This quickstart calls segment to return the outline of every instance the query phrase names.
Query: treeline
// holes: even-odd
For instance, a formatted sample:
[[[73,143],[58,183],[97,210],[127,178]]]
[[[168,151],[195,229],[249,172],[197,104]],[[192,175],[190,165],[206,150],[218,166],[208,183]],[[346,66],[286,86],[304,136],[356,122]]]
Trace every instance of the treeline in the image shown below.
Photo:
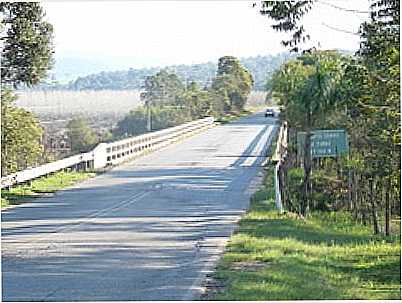
[[[36,89],[53,90],[57,89],[66,90],[119,90],[142,89],[146,78],[155,74],[161,69],[158,68],[131,69],[124,71],[103,72],[90,75],[83,77],[79,77],[75,80],[65,85],[54,83],[42,84],[34,88]],[[279,66],[293,56],[287,53],[282,53],[277,55],[260,56],[244,58],[240,59],[240,63],[252,74],[254,81],[253,90],[264,90],[266,81]],[[215,76],[217,67],[215,63],[209,62],[204,64],[184,65],[179,65],[169,66],[165,68],[168,72],[176,74],[183,83],[195,82],[201,87],[210,86]]]
[[[119,121],[117,127],[113,132],[116,137],[121,137],[141,134],[151,130],[157,130],[176,125],[207,116],[212,116],[219,118],[223,115],[231,111],[242,111],[253,86],[253,79],[250,72],[242,66],[237,58],[230,56],[226,56],[219,59],[218,68],[210,86],[201,87],[194,81],[187,84],[183,83],[179,76],[165,69],[145,79],[144,91],[140,96],[145,105],[136,109],[131,111],[123,120]]]
[[[283,65],[273,76],[269,84],[273,91],[273,95],[283,107],[283,119],[287,121],[290,130],[288,153],[282,164],[280,175],[283,186],[283,200],[286,208],[307,217],[310,210],[342,210],[350,212],[357,221],[372,225],[374,234],[382,233],[390,235],[391,216],[400,214],[400,72],[400,34],[399,1],[375,1],[372,6],[371,22],[364,23],[361,28],[361,48],[355,56],[344,56],[334,51],[310,51]],[[349,136],[349,154],[331,158],[311,158],[311,140],[312,132],[318,129],[345,129]],[[301,148],[297,149],[297,132],[305,131],[306,139]]]

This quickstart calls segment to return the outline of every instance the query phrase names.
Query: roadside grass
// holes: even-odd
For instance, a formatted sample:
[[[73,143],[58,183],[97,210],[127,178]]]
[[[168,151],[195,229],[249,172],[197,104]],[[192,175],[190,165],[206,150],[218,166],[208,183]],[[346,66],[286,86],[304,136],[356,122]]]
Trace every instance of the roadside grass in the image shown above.
[[[218,122],[222,124],[224,124],[232,122],[242,117],[243,117],[247,116],[253,113],[253,111],[247,110],[242,110],[240,111],[232,111],[228,113],[216,120],[216,122]]]
[[[81,172],[71,171],[67,172],[63,171],[57,173],[34,180],[29,184],[24,184],[13,187],[8,190],[1,190],[1,208],[4,208],[13,205],[19,204],[47,194],[53,193],[59,190],[75,184],[79,182],[95,176],[97,174],[93,172]]]
[[[253,195],[250,210],[240,221],[238,230],[230,240],[225,253],[219,263],[214,277],[220,286],[207,300],[310,300],[331,299],[335,300],[360,299],[401,299],[400,260],[401,252],[399,234],[388,237],[371,235],[371,228],[354,223],[348,213],[339,212],[314,212],[308,220],[304,220],[291,213],[280,214],[275,208],[274,177],[273,167],[269,167],[263,188]]]

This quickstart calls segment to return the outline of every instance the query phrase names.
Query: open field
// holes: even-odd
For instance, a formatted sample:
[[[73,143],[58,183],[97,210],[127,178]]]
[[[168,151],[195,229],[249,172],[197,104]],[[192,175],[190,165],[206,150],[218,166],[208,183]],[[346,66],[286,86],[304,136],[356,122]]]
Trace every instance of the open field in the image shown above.
[[[16,105],[33,112],[41,118],[56,119],[81,115],[90,117],[97,115],[109,115],[122,116],[141,104],[139,90],[104,90],[94,91],[86,90],[84,91],[24,91],[18,92],[18,98]],[[259,106],[264,104],[265,100],[265,92],[254,91],[250,94],[247,106]]]
[[[347,213],[332,213],[316,212],[307,220],[302,220],[291,214],[279,214],[274,208],[273,171],[271,167],[264,188],[257,192],[252,200],[251,209],[241,220],[239,230],[231,239],[226,252],[219,265],[215,278],[215,286],[208,291],[207,299],[212,300],[325,300],[370,299],[401,299],[400,260],[401,253],[399,234],[389,237],[373,236],[370,227],[355,224]]]
[[[136,90],[123,90],[121,91],[104,90],[100,91],[30,91],[18,92],[18,99],[15,104],[33,112],[39,116],[60,117],[78,115],[89,116],[107,114],[123,115],[141,104],[140,97],[140,91]]]

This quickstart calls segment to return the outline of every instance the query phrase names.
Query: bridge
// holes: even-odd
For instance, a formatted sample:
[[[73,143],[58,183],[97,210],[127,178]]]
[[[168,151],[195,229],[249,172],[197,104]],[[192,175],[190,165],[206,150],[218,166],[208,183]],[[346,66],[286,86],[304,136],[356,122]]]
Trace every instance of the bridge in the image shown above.
[[[198,134],[121,164],[98,176],[50,196],[17,206],[2,213],[2,291],[3,301],[59,301],[194,300],[202,294],[205,279],[212,271],[239,219],[248,207],[251,194],[256,190],[263,177],[262,165],[266,159],[267,149],[278,127],[276,118],[265,118],[261,112],[235,122],[205,129]]]

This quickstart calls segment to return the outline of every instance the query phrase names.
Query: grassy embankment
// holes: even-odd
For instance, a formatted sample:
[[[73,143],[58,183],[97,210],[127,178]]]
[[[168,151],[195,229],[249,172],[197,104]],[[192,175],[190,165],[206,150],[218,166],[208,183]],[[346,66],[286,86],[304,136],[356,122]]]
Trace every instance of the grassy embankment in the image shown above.
[[[8,190],[1,190],[1,208],[22,203],[28,201],[32,200],[34,198],[41,197],[45,195],[67,187],[87,179],[95,176],[96,174],[92,172],[80,172],[72,171],[66,172],[62,171],[51,175],[34,180],[29,184],[25,184],[16,186]]]
[[[373,236],[370,228],[354,223],[349,214],[342,212],[314,212],[309,219],[303,220],[290,213],[281,214],[276,211],[274,201],[274,168],[269,166],[264,186],[252,198],[250,210],[240,221],[239,228],[231,239],[224,255],[219,264],[214,277],[218,286],[210,290],[206,298],[210,300],[268,300],[371,299],[401,299],[400,260],[400,234],[389,237]]]

